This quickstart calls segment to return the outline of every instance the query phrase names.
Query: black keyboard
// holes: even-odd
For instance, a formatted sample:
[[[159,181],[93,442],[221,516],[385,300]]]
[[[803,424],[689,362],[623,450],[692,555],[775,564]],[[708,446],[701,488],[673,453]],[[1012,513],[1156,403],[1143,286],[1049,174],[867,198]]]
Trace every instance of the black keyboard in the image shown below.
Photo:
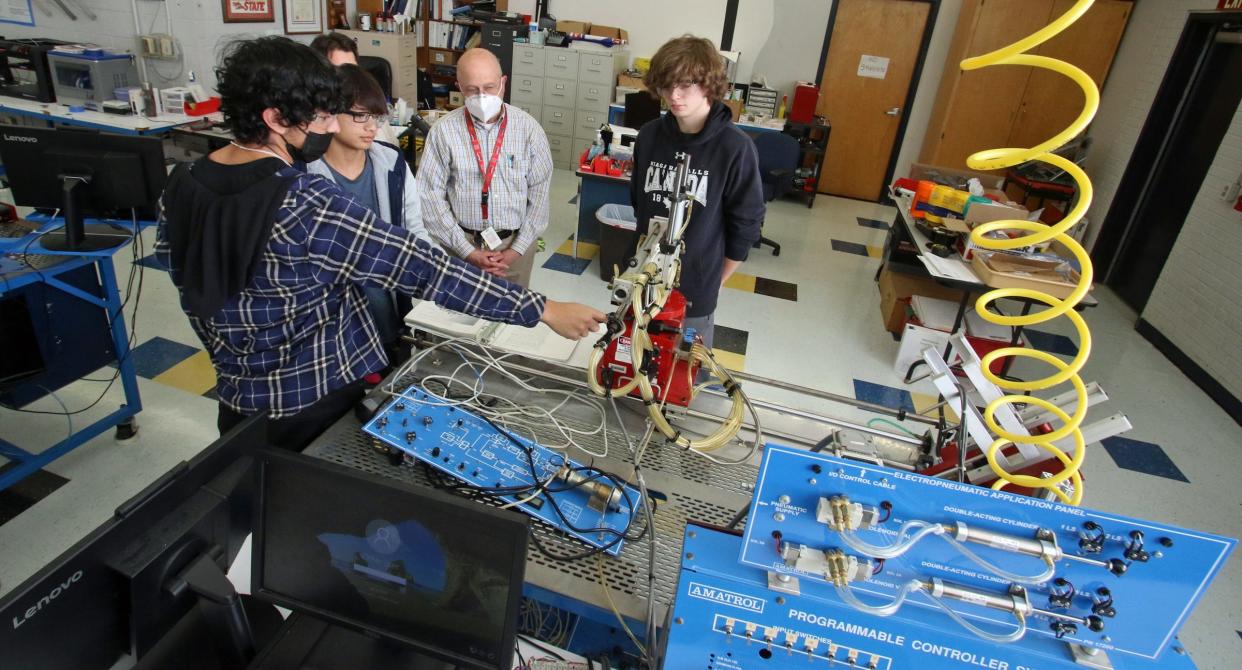
[[[17,257],[35,271],[46,269],[66,261],[74,257],[70,256],[45,254],[23,254]]]
[[[30,228],[13,222],[0,223],[0,238],[21,238],[33,232]]]

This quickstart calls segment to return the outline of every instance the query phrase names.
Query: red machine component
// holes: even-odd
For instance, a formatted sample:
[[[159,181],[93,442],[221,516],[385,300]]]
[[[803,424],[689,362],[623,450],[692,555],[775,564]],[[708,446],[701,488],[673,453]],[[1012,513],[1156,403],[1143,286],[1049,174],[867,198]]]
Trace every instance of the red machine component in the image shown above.
[[[667,402],[675,405],[686,406],[690,403],[692,384],[699,367],[697,363],[692,364],[687,357],[679,355],[684,343],[682,332],[686,307],[686,300],[680,291],[674,290],[669,296],[663,309],[649,325],[647,330],[651,339],[654,352],[648,365],[648,372],[655,398],[660,402],[665,402],[667,386]],[[600,367],[594,372],[603,384],[604,369],[612,370],[612,388],[623,387],[635,377],[635,366],[632,360],[632,335],[634,324],[632,316],[624,320],[624,330],[607,345]],[[637,386],[629,395],[642,398]],[[689,350],[689,345],[685,343],[685,351]],[[642,361],[638,361],[638,368],[642,367]]]

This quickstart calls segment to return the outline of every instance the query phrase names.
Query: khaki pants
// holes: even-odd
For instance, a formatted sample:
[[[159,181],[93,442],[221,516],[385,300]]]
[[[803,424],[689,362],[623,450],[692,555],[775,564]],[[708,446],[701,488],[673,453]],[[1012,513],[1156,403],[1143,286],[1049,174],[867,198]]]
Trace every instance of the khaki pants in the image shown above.
[[[512,263],[505,275],[506,279],[529,289],[533,265],[538,246],[537,242],[531,244],[527,251]],[[516,232],[508,238],[504,240],[497,251],[508,249],[517,238]]]

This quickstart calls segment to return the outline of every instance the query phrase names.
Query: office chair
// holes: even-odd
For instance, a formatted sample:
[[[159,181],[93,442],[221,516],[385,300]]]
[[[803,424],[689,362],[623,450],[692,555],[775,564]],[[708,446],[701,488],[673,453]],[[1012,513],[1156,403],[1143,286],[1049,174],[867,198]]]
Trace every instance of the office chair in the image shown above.
[[[386,98],[392,100],[392,69],[390,63],[384,58],[373,56],[358,56],[358,65],[374,77],[379,84]]]
[[[660,116],[661,110],[660,100],[647,91],[640,91],[627,94],[625,99],[624,126],[630,128],[639,129],[647,122]]]
[[[763,191],[765,202],[770,202],[783,195],[797,191],[794,180],[801,153],[800,145],[796,139],[781,132],[759,132],[752,138],[757,151]],[[779,256],[781,246],[769,238],[761,237],[756,246],[768,245],[773,247],[773,256]]]

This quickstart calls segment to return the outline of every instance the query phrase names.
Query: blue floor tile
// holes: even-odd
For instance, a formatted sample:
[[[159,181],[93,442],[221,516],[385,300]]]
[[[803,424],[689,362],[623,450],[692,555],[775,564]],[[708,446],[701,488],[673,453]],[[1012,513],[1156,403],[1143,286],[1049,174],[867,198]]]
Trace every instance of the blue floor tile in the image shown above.
[[[865,381],[854,379],[854,386],[855,397],[860,400],[880,405],[894,409],[904,409],[909,412],[915,413],[915,407],[910,392],[905,390]]]
[[[133,348],[130,354],[138,376],[151,379],[164,372],[197,352],[196,348],[157,336]]]
[[[887,230],[890,228],[890,224],[883,221],[861,217],[856,217],[858,225],[881,230]]]
[[[868,257],[868,252],[866,246],[862,244],[834,239],[831,242],[832,248],[837,251]]]
[[[1028,340],[1028,344],[1033,348],[1058,355],[1072,358],[1078,354],[1078,348],[1068,336],[1027,329],[1023,329],[1023,336]]]
[[[159,262],[158,262],[153,253],[136,261],[136,263],[145,267],[161,271],[166,271],[167,269]]]
[[[211,400],[218,400],[217,388],[213,386],[212,388],[202,394],[202,397],[207,398]]]
[[[1110,437],[1102,440],[1102,444],[1118,466],[1125,469],[1189,483],[1190,482],[1159,445],[1121,437]]]
[[[543,264],[543,268],[572,274],[581,275],[591,263],[593,259],[576,259],[566,254],[555,253]]]
[[[579,199],[579,195],[577,193],[569,202],[568,200],[568,204],[577,204],[577,203]]]

